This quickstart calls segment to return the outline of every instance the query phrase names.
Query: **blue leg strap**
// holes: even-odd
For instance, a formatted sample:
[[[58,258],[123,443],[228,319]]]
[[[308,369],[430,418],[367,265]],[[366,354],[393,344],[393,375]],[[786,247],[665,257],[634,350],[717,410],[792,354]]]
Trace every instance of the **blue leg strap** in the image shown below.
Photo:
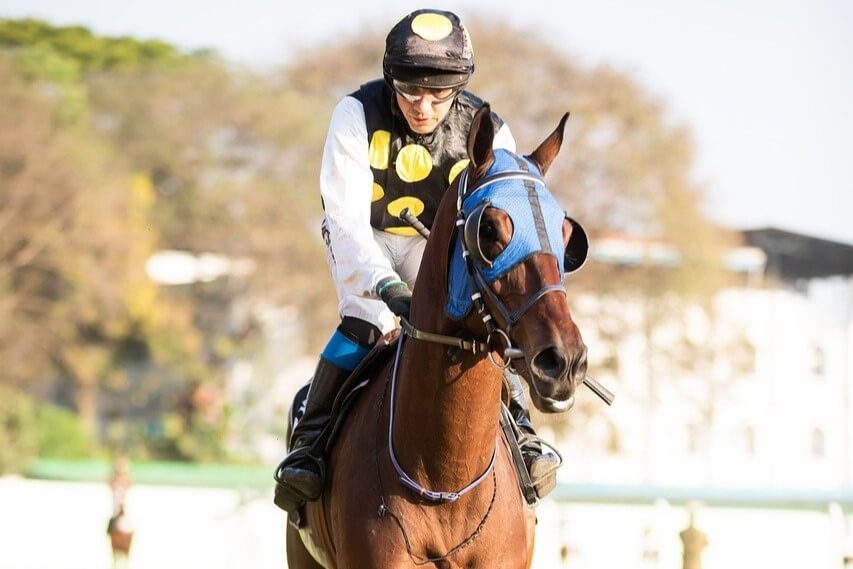
[[[369,349],[360,345],[337,330],[332,336],[321,354],[324,359],[345,370],[353,370],[369,352]]]

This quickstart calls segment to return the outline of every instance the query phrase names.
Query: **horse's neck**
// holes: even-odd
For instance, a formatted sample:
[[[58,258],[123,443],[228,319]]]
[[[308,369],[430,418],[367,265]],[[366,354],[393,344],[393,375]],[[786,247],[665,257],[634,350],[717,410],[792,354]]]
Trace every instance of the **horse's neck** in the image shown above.
[[[484,358],[467,353],[463,355],[458,363],[451,363],[446,346],[408,339],[404,347],[397,378],[396,411],[393,439],[396,452],[401,463],[409,475],[430,490],[454,491],[469,483],[486,469],[492,457],[498,435],[501,385],[501,373]]]

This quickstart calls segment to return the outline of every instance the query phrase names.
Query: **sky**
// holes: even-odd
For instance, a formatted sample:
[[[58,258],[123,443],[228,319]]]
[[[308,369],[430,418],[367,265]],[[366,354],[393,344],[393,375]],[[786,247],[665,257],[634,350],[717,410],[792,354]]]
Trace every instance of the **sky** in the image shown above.
[[[386,30],[409,11],[423,7],[449,9],[466,18],[483,15],[536,33],[589,66],[604,64],[627,72],[666,106],[671,122],[690,126],[697,147],[694,177],[706,192],[705,211],[722,224],[739,229],[772,226],[853,244],[853,8],[853,0],[590,0],[534,1],[476,0],[418,3],[407,0],[350,1],[194,0],[0,0],[0,17],[37,17],[58,25],[83,24],[102,34],[159,38],[186,48],[212,47],[234,62],[265,67],[287,62],[297,48],[357,33],[364,28]]]

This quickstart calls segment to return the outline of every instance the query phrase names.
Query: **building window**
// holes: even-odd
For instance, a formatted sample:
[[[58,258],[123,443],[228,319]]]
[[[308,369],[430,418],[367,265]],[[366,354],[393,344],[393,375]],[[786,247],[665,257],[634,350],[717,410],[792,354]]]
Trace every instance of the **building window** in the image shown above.
[[[817,459],[821,459],[825,457],[825,435],[823,430],[819,428],[814,428],[811,433],[810,450],[811,457]]]
[[[814,346],[812,353],[812,363],[811,368],[812,372],[815,376],[822,377],[825,375],[825,355],[823,349],[819,346]]]

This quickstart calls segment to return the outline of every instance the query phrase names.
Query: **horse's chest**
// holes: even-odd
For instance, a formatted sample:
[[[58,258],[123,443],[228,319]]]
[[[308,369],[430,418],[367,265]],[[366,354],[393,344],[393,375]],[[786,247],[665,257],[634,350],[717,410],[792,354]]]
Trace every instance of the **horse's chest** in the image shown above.
[[[532,545],[526,516],[511,515],[500,506],[489,509],[489,503],[471,509],[447,508],[424,509],[411,504],[397,508],[395,518],[386,513],[390,526],[375,532],[374,536],[384,536],[384,545],[388,545],[388,536],[394,536],[395,545],[386,552],[390,554],[382,567],[415,567],[432,566],[444,569],[525,569],[529,567],[530,552]]]

